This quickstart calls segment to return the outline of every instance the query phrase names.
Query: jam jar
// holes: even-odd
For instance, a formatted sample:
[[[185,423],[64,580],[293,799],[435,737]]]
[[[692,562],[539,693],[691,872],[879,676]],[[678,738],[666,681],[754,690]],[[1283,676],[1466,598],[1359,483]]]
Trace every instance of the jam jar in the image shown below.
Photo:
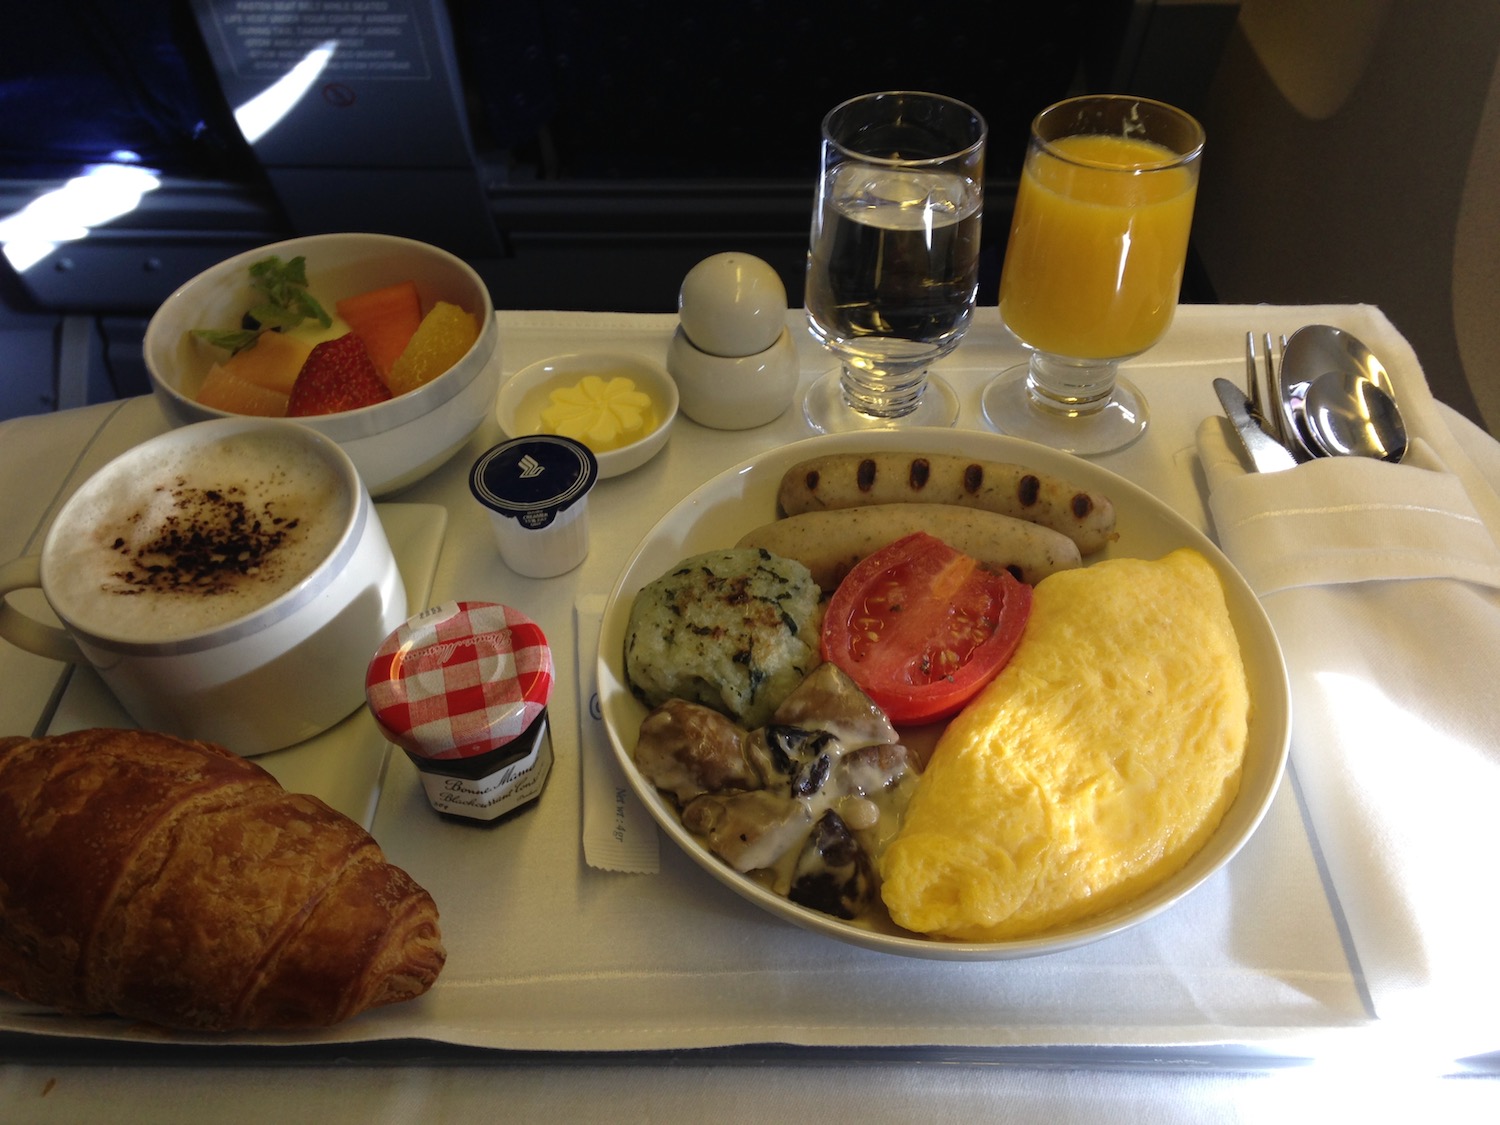
[[[425,610],[398,627],[379,647],[367,668],[366,695],[373,716],[386,738],[405,752],[418,769],[432,808],[448,817],[489,823],[541,796],[553,759],[546,712],[555,676],[551,650],[539,625],[516,609],[491,602],[454,601]]]

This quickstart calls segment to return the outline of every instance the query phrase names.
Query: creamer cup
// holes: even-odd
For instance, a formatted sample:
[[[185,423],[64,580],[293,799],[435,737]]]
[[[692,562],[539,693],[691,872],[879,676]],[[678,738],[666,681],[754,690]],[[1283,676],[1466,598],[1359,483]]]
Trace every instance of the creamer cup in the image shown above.
[[[583,443],[558,435],[535,435],[512,439],[491,448],[476,461],[470,475],[471,493],[488,511],[502,559],[514,571],[528,577],[553,577],[580,566],[588,552],[587,498],[598,476],[597,458]]]

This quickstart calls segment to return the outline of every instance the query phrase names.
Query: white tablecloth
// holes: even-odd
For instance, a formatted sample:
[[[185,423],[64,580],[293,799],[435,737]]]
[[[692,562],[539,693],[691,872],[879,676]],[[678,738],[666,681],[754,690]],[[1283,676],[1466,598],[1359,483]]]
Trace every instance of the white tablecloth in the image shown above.
[[[7,1000],[0,1004],[0,1029],[29,1034],[8,1041],[33,1064],[6,1068],[0,1093],[73,1108],[121,1104],[102,1090],[147,1094],[169,1072],[225,1109],[305,1098],[322,1107],[365,1108],[365,1118],[464,1104],[511,1093],[533,1110],[618,1103],[628,1116],[753,1105],[757,1117],[808,1099],[894,1118],[950,1101],[976,1112],[1059,1110],[1140,1097],[1161,1108],[1192,1091],[1210,1115],[1234,1098],[1307,1098],[1309,1072],[1329,1077],[1383,1059],[1361,1082],[1365,1092],[1393,1080],[1387,1061],[1411,1062],[1408,1038],[1392,1041],[1371,1008],[1291,774],[1258,833],[1229,866],[1169,913],[1097,945],[1041,959],[985,965],[913,961],[856,949],[790,928],[732,895],[667,846],[658,876],[619,875],[590,869],[581,857],[576,708],[564,692],[551,708],[558,765],[538,806],[494,830],[443,823],[426,808],[410,763],[393,755],[370,826],[389,854],[435,894],[451,959],[431,995],[314,1036],[270,1037],[199,1061],[215,1066],[301,1043],[348,1044],[354,1058],[380,1062],[443,1053],[408,1039],[486,1050],[614,1053],[602,1071],[563,1058],[485,1054],[502,1068],[381,1069],[368,1087],[337,1068],[277,1070],[277,1084],[239,1069],[123,1071],[69,1065],[42,1099],[49,1063],[137,1050],[72,1038],[151,1041],[151,1033],[53,1017]],[[467,496],[467,465],[500,434],[491,418],[454,461],[392,500],[446,506],[450,515],[430,597],[499,599],[526,609],[546,629],[561,669],[575,667],[573,608],[582,595],[606,592],[640,535],[697,482],[753,454],[808,435],[795,410],[764,428],[726,434],[680,419],[665,452],[635,473],[600,484],[591,501],[592,550],[582,568],[555,580],[519,579],[498,560],[486,519]],[[1242,378],[1244,331],[1283,333],[1320,320],[1353,330],[1408,379],[1421,377],[1408,347],[1377,309],[1364,308],[1186,307],[1165,342],[1129,367],[1153,407],[1148,436],[1100,463],[1144,486],[1200,528],[1210,529],[1194,437],[1199,421],[1217,410],[1212,377]],[[0,559],[34,550],[56,501],[111,455],[166,425],[145,398],[0,426]],[[506,372],[558,352],[623,347],[662,357],[676,318],[601,314],[500,313]],[[984,380],[1022,356],[984,309],[968,340],[940,367],[963,397],[962,427],[983,428],[977,402]],[[0,730],[25,733],[48,713],[60,668],[0,645]],[[93,724],[111,705],[82,672],[60,698],[50,730]],[[332,756],[308,745],[260,760],[285,778],[323,777]],[[1202,1084],[1181,1071],[1271,1065],[1275,1075]],[[798,326],[805,382],[830,365]],[[1488,449],[1488,439],[1445,410],[1457,440]],[[679,1052],[726,1049],[755,1068]],[[1444,1095],[1465,1103],[1473,1084],[1444,1085]],[[1435,1060],[1422,1059],[1402,1075],[1425,1078]],[[306,1057],[335,1060],[339,1051],[314,1044]],[[1317,1066],[1281,1070],[1282,1061],[1318,1059]],[[393,1099],[377,1111],[373,1090]]]

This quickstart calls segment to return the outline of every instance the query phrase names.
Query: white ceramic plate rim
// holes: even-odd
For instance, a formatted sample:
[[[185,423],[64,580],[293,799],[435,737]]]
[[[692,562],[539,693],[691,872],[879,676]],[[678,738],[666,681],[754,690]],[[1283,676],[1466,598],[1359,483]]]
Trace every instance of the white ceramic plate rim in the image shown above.
[[[1258,827],[1278,789],[1288,753],[1291,707],[1286,668],[1276,635],[1258,599],[1232,564],[1208,537],[1147,491],[1098,465],[1011,437],[975,431],[918,429],[812,437],[741,463],[703,484],[674,506],[641,540],[609,596],[601,626],[597,672],[602,712],[612,749],[631,787],[664,833],[718,881],[775,915],[810,930],[869,949],[906,956],[953,960],[1002,960],[1057,952],[1093,942],[1162,913],[1228,863]],[[775,518],[775,492],[785,470],[802,459],[827,453],[886,450],[960,454],[989,460],[1023,464],[1109,496],[1116,506],[1119,540],[1087,562],[1110,557],[1157,558],[1179,547],[1194,547],[1212,563],[1221,578],[1245,664],[1252,707],[1248,744],[1240,791],[1215,833],[1183,869],[1154,889],[1112,911],[1036,937],[993,943],[950,942],[902,932],[876,932],[792,903],[727,867],[683,828],[671,804],[636,770],[631,753],[645,708],[631,694],[623,674],[623,647],[630,605],[636,591],[693,553],[731,546],[744,531]]]

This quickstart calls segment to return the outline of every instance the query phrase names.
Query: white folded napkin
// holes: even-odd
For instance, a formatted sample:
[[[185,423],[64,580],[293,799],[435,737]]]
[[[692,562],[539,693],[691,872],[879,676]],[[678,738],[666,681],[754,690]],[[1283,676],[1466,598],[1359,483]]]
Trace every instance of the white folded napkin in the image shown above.
[[[1500,587],[1500,549],[1458,477],[1446,471],[1427,442],[1416,440],[1400,466],[1364,458],[1321,458],[1289,471],[1248,475],[1224,434],[1228,420],[1209,418],[1200,430],[1198,445],[1208,482],[1217,539],[1258,594],[1265,595],[1298,586],[1339,584],[1379,579],[1452,578]]]
[[[629,787],[614,756],[600,712],[596,668],[598,638],[605,602],[603,595],[585,595],[575,605],[579,745],[583,814],[583,841],[585,861],[593,868],[623,873],[654,874],[659,871],[659,838],[656,826]]]
[[[1500,671],[1500,500],[1448,431],[1423,384],[1406,388],[1421,424],[1409,461],[1399,465],[1350,458],[1320,460],[1277,473],[1249,474],[1229,442],[1232,431],[1218,418],[1206,419],[1197,435],[1217,538],[1265,604],[1284,650],[1293,692],[1292,769],[1377,1016],[1430,1050],[1459,1055],[1500,1049],[1500,901],[1493,872],[1500,852],[1500,712],[1491,699]]]

